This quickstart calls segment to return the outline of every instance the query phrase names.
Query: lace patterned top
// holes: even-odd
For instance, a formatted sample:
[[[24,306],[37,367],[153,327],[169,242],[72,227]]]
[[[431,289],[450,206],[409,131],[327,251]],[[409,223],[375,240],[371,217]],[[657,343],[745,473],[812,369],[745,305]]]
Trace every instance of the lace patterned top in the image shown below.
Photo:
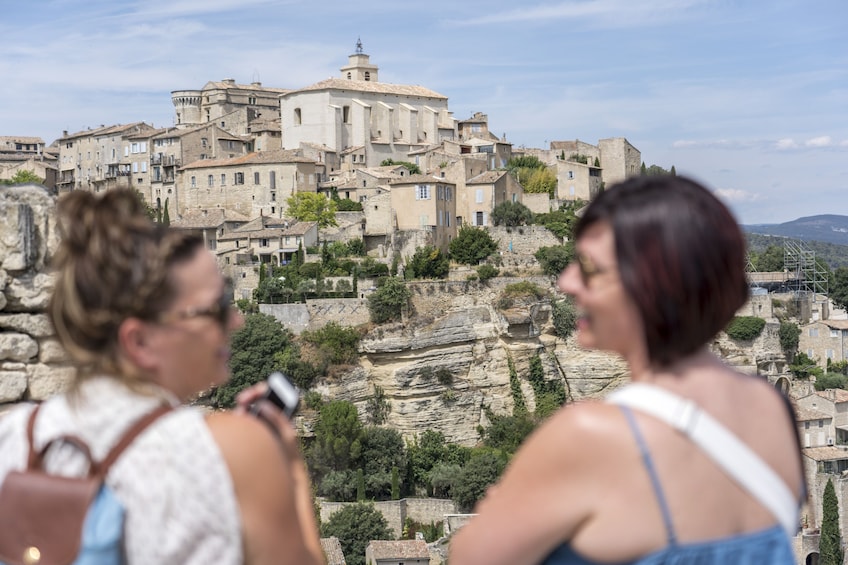
[[[198,408],[180,407],[163,416],[140,434],[113,465],[105,480],[126,508],[126,551],[129,565],[171,564],[202,565],[213,563],[224,565],[243,563],[240,513],[228,468],[206,424],[203,412]],[[101,377],[83,381],[77,393],[53,397],[44,403],[36,420],[34,434],[36,448],[43,446],[49,439],[68,434],[76,435],[87,443],[95,460],[101,460],[133,422],[163,402],[179,403],[164,390],[151,388],[150,395],[134,392],[114,379]],[[24,468],[28,451],[25,428],[32,404],[15,408],[0,417],[0,482],[9,471]],[[58,444],[50,448],[45,461],[47,472],[73,476],[86,473],[86,458],[72,445]]]

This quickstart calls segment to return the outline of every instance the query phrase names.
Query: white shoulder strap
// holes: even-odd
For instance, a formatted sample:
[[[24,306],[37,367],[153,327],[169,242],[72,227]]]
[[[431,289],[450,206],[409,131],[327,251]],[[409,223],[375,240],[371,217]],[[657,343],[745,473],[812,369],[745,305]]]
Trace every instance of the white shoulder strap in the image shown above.
[[[795,535],[799,527],[798,513],[799,503],[794,494],[772,468],[717,420],[702,410],[692,401],[678,396],[657,386],[641,383],[634,383],[615,391],[606,397],[607,402],[630,407],[660,419],[686,435],[732,478],[744,488],[775,516],[790,537]]]

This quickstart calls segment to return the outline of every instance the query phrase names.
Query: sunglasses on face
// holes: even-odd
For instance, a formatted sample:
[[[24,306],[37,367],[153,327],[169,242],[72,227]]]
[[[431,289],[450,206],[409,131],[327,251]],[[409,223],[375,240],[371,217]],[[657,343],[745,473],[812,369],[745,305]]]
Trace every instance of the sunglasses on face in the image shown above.
[[[204,308],[189,308],[179,311],[167,314],[164,318],[187,319],[202,317],[207,317],[211,318],[218,323],[221,327],[225,328],[229,325],[233,311],[234,295],[233,282],[227,278],[223,291],[217,300],[211,306]]]
[[[586,256],[581,254],[577,254],[576,257],[582,281],[584,286],[588,286],[593,278],[612,269],[600,268],[596,265],[593,260]]]

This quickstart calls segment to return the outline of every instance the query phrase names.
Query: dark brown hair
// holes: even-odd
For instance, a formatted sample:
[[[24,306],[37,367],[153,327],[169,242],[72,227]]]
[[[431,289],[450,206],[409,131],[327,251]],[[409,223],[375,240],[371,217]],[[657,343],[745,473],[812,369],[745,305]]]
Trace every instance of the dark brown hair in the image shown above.
[[[678,176],[642,176],[629,179],[600,194],[586,209],[575,230],[575,236],[578,240],[588,227],[599,222],[607,222],[613,229],[619,272],[625,289],[642,315],[650,363],[665,367],[700,348],[722,330],[748,298],[748,286],[745,274],[745,239],[731,212],[707,189],[693,180]]]
[[[97,372],[114,376],[129,378],[119,363],[117,341],[119,325],[126,319],[132,317],[153,321],[170,305],[177,292],[168,273],[172,266],[191,259],[202,246],[202,239],[196,234],[167,228],[150,220],[138,195],[130,189],[114,189],[98,195],[85,191],[75,191],[60,197],[58,205],[58,223],[61,242],[52,262],[56,272],[55,286],[48,308],[48,314],[61,344],[78,366],[83,376]]]

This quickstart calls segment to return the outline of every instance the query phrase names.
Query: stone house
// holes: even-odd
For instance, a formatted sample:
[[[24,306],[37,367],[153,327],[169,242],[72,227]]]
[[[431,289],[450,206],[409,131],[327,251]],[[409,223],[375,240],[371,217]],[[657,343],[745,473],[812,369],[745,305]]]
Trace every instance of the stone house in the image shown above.
[[[61,192],[73,190],[88,190],[97,192],[120,187],[134,187],[142,189],[142,193],[146,194],[144,180],[147,173],[148,148],[146,134],[157,130],[143,121],[125,125],[103,126],[70,134],[65,132],[58,141],[59,151],[57,189]]]
[[[214,208],[210,209],[199,209],[189,210],[181,216],[171,220],[171,227],[188,230],[197,231],[202,234],[206,248],[214,252],[218,249],[217,241],[219,237],[247,223],[250,219],[245,216],[224,208]]]
[[[848,320],[828,320],[815,321],[802,326],[799,341],[798,350],[805,353],[821,367],[826,368],[828,359],[832,362],[838,362],[848,360]]]
[[[823,391],[817,391],[812,394],[797,399],[797,405],[800,410],[811,411],[825,415],[827,417],[804,420],[804,430],[801,437],[806,442],[806,435],[809,434],[811,447],[818,445],[833,445],[848,446],[848,391],[840,389],[828,389]],[[829,425],[826,418],[832,418]]]
[[[240,262],[249,261],[255,256],[259,262],[283,265],[291,261],[295,253],[301,248],[305,251],[307,247],[312,247],[318,244],[318,222],[298,222],[294,220],[282,220],[265,216],[261,216],[217,237],[217,253],[223,260],[224,266]]]
[[[799,406],[796,412],[796,423],[802,447],[807,448],[834,445],[836,441],[836,429],[833,423],[833,416],[824,411],[813,408],[807,408]]]
[[[482,173],[466,181],[463,189],[458,189],[457,220],[458,225],[467,224],[475,226],[492,226],[491,214],[496,207],[505,202],[521,203],[523,194],[523,188],[513,176],[504,170],[483,172]]]
[[[425,540],[405,540],[393,541],[371,540],[366,548],[365,559],[366,564],[381,565],[430,565],[430,553]]]
[[[598,145],[600,156],[600,163],[603,169],[603,181],[607,187],[624,180],[629,177],[639,175],[641,168],[641,152],[625,138],[621,137],[600,139]]]
[[[317,179],[316,164],[296,151],[277,150],[257,152],[234,158],[196,161],[183,167],[177,183],[178,191],[178,209],[180,213],[190,209],[221,206],[251,217],[262,215],[281,219],[285,214],[286,200],[296,192],[317,192]]]
[[[370,63],[369,57],[358,43],[356,52],[349,56],[349,63],[340,69],[340,77],[325,80],[301,89],[286,92],[280,96],[280,114],[284,149],[295,149],[305,142],[322,144],[339,153],[341,169],[354,165],[374,167],[386,159],[406,160],[410,151],[456,137],[456,121],[448,110],[448,97],[420,86],[379,83],[377,66]]]
[[[427,175],[413,175],[390,182],[391,209],[394,216],[395,228],[400,231],[411,230],[420,230],[429,232],[430,244],[447,253],[450,241],[456,236],[456,186],[441,178]]]
[[[555,199],[560,202],[565,202],[577,200],[590,201],[599,193],[602,185],[602,169],[593,165],[590,157],[588,165],[566,157],[566,160],[557,160],[556,165],[557,186],[555,193]]]
[[[0,180],[10,180],[20,171],[30,171],[40,178],[45,179],[43,184],[48,188],[55,190],[57,173],[58,151],[45,147],[44,141],[38,137],[12,136],[0,136]]]
[[[190,128],[198,125],[216,123],[226,130],[239,134],[247,133],[252,120],[260,118],[273,119],[279,117],[279,96],[288,90],[262,86],[261,82],[255,81],[248,85],[238,84],[232,78],[226,78],[221,81],[209,81],[199,90],[173,90],[171,96],[175,109],[174,124],[179,128]],[[251,114],[243,120],[233,113],[239,110],[250,110]]]

